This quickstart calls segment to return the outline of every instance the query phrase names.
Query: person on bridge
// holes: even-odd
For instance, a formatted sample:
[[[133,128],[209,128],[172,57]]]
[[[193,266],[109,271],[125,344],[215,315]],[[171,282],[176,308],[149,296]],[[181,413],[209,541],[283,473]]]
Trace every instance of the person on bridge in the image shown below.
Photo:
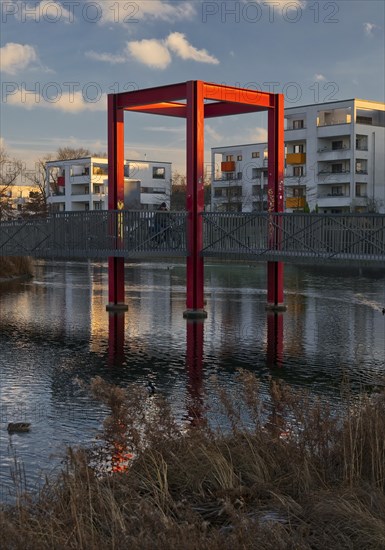
[[[169,216],[164,214],[163,212],[167,212],[168,210],[166,202],[162,202],[159,207],[156,213],[155,212],[154,223],[154,227],[155,233],[160,233],[168,227],[169,223]]]

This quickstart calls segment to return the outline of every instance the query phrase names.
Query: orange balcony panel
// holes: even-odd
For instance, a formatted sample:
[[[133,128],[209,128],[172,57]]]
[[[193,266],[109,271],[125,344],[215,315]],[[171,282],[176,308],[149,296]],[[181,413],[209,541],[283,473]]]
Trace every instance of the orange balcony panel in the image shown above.
[[[224,172],[234,172],[235,170],[235,161],[224,161],[226,162],[221,162],[221,171]]]
[[[63,176],[58,176],[57,181],[58,185],[60,186],[64,186],[65,184],[65,177]]]
[[[286,208],[304,208],[306,204],[306,198],[304,197],[290,197],[286,199]]]
[[[306,162],[306,153],[290,153],[286,155],[286,163],[290,165],[303,164],[307,163]]]

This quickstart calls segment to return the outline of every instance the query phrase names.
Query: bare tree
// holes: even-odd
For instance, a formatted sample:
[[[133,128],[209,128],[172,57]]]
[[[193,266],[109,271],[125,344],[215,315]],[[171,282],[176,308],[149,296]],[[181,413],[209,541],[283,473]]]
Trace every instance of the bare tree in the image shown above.
[[[74,148],[67,146],[63,147],[57,148],[56,158],[53,160],[65,160],[76,159],[91,156],[90,150],[81,147],[79,148]]]
[[[30,198],[24,209],[24,215],[34,214],[35,215],[46,215],[48,211],[47,200],[47,180],[46,163],[54,159],[52,154],[48,154],[43,157],[38,159],[35,163],[35,170],[25,172],[25,179],[29,181],[32,185],[36,187],[36,191],[31,191]],[[51,187],[54,189],[57,184],[57,180],[54,179],[51,183]]]
[[[12,208],[11,192],[11,188],[15,183],[22,171],[22,162],[14,158],[11,158],[4,147],[0,147],[0,220],[6,215],[11,212]]]
[[[171,196],[170,199],[171,209],[177,211],[186,209],[186,189],[187,191],[186,175],[181,173],[175,170],[172,174]],[[205,206],[210,205],[211,201],[211,178],[209,172],[205,167],[203,179],[204,187],[204,202]]]

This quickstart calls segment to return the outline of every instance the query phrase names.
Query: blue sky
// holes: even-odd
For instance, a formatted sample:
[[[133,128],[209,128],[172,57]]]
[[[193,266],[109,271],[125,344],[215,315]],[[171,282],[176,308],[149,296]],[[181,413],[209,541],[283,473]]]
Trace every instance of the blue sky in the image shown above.
[[[384,2],[375,0],[358,1],[352,0],[326,1],[288,0],[193,1],[127,0],[47,0],[35,1],[1,0],[1,142],[10,154],[23,160],[31,168],[36,159],[63,146],[86,147],[95,152],[107,150],[107,125],[106,94],[198,79],[218,83],[284,93],[286,107],[355,97],[385,102],[384,35]],[[185,143],[185,121],[150,115],[127,113],[125,120],[126,158],[172,161],[177,170],[184,171]],[[206,123],[205,144],[208,162],[210,147],[265,140],[266,134],[264,114],[256,114],[210,120]]]

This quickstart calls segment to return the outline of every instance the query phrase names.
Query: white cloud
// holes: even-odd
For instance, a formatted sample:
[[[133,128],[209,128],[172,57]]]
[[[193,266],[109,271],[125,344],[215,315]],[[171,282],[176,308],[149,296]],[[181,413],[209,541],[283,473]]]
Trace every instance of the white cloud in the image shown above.
[[[10,42],[3,46],[0,50],[1,65],[0,68],[3,72],[14,75],[18,72],[25,69],[38,60],[38,56],[34,47],[29,45],[25,45],[17,43]]]
[[[218,132],[210,125],[206,123],[205,126],[205,130],[209,138],[210,138],[215,142],[219,143],[219,142],[223,141],[223,136]]]
[[[162,41],[154,39],[142,39],[144,40],[127,42],[127,49],[131,55],[133,57],[138,61],[150,67],[161,69],[165,69],[171,62],[171,56],[169,51]]]
[[[118,54],[100,53],[99,53],[92,50],[85,53],[85,57],[99,61],[107,62],[112,64],[116,64],[123,63],[127,61],[127,56]]]
[[[325,81],[326,79],[326,78],[323,74],[317,73],[314,75],[314,79],[319,82],[320,81]]]
[[[263,4],[270,4],[274,6],[280,10],[288,10],[286,11],[304,9],[306,5],[306,0],[298,0],[294,1],[282,0],[257,0],[258,3]]]
[[[78,91],[73,93],[60,93],[56,100],[45,98],[38,94],[32,93],[21,93],[10,95],[8,95],[5,101],[8,105],[19,107],[29,110],[33,109],[37,107],[60,111],[74,114],[86,111],[106,111],[107,107],[107,98],[106,94],[102,94],[100,98],[94,102],[89,102],[85,101],[82,92]]]
[[[183,33],[175,32],[169,34],[167,38],[163,40],[153,39],[145,39],[137,41],[133,41],[127,42],[126,48],[130,55],[140,62],[150,67],[160,69],[164,69],[169,66],[172,60],[170,50],[176,55],[185,60],[192,60],[205,63],[218,64],[219,62],[216,58],[212,56],[204,49],[199,50],[190,44]]]
[[[145,39],[134,41],[127,41],[125,49],[122,53],[100,53],[92,50],[85,53],[86,57],[99,61],[115,64],[128,62],[130,57],[141,63],[153,68],[160,69],[164,69],[168,67],[172,60],[171,52],[177,56],[185,60],[192,60],[198,62],[213,64],[218,64],[219,60],[210,54],[204,49],[198,49],[188,42],[184,34],[177,32],[172,32],[164,39]]]
[[[132,24],[141,20],[158,20],[168,22],[173,22],[181,20],[188,20],[195,16],[196,12],[194,4],[190,1],[176,2],[171,2],[160,0],[137,0],[134,2],[128,2],[125,0],[103,0],[102,18],[99,23],[106,24],[115,23],[126,24]]]
[[[255,129],[251,131],[250,136],[250,138],[251,142],[256,143],[263,143],[267,142],[268,137],[267,130],[266,128],[260,127],[256,127]]]
[[[199,62],[215,64],[219,63],[218,59],[208,53],[205,49],[199,50],[193,46],[186,40],[185,35],[179,32],[172,32],[167,38],[165,42],[170,49],[177,55],[183,59],[190,59]]]
[[[381,27],[373,23],[367,22],[363,23],[363,24],[365,34],[369,36],[373,36],[374,32],[376,29],[380,30],[381,28]]]

